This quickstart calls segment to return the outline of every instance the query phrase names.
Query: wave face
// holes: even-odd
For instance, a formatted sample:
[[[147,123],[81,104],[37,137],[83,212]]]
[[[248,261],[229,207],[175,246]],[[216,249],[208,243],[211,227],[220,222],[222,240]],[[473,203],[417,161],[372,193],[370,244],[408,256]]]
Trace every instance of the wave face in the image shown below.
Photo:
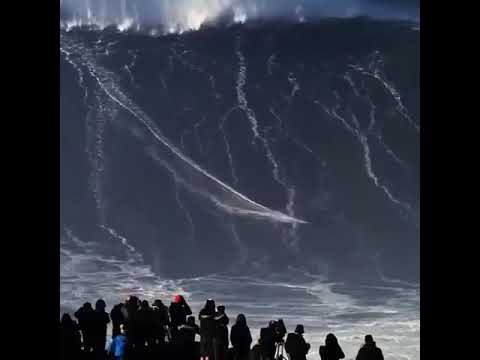
[[[60,30],[61,194],[61,307],[70,309],[87,300],[113,293],[112,303],[133,292],[148,298],[183,291],[200,304],[207,289],[248,313],[259,285],[271,289],[272,295],[290,301],[300,294],[305,304],[317,301],[326,306],[304,309],[312,316],[339,316],[328,323],[332,331],[341,330],[341,338],[355,348],[358,341],[352,333],[339,329],[340,323],[355,324],[354,331],[368,331],[373,324],[383,324],[391,358],[403,358],[398,353],[407,346],[410,358],[418,358],[419,198],[419,152],[421,124],[419,110],[419,30],[412,23],[358,18],[297,24],[259,21],[229,26],[206,26],[198,31],[155,36],[148,33],[87,26],[67,27]],[[280,302],[277,310],[262,308],[266,315],[310,318],[302,310],[288,315],[288,306]],[[243,282],[240,301],[239,294],[226,290],[233,280]],[[396,327],[404,325],[406,333],[398,335]],[[342,289],[332,290],[332,283],[344,284]]]

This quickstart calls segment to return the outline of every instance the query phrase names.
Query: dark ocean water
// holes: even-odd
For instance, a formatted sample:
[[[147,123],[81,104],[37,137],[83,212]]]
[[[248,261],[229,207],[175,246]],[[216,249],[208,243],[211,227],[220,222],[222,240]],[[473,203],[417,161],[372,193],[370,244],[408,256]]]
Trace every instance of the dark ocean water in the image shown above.
[[[69,310],[88,300],[105,297],[110,306],[132,292],[152,300],[157,297],[167,300],[174,292],[184,291],[197,310],[208,296],[225,303],[232,316],[244,311],[255,329],[272,317],[283,317],[290,327],[303,321],[315,354],[327,331],[334,331],[352,358],[365,333],[372,332],[390,359],[419,359],[419,255],[420,199],[419,28],[412,23],[358,18],[298,24],[259,21],[225,27],[214,26],[187,33],[153,36],[147,32],[83,27],[60,30],[61,224],[61,309]]]

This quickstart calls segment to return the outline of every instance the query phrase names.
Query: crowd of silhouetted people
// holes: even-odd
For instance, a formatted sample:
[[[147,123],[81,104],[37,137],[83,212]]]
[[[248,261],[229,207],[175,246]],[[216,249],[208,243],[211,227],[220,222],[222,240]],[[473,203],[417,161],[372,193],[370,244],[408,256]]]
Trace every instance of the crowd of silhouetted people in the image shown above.
[[[105,311],[107,305],[101,299],[96,302],[94,309],[88,301],[74,313],[75,320],[68,314],[63,314],[60,324],[60,346],[61,360],[160,360],[164,359],[185,360],[305,360],[310,348],[304,337],[304,325],[298,324],[293,332],[288,333],[283,320],[271,320],[267,326],[261,329],[258,342],[252,346],[252,337],[244,314],[239,314],[231,327],[229,336],[229,319],[222,304],[217,306],[210,298],[198,314],[199,324],[197,324],[190,307],[182,295],[176,295],[168,307],[159,300],[155,300],[151,307],[148,301],[131,296],[125,302],[113,306],[110,314]],[[334,334],[328,334],[318,353],[321,360],[337,360],[346,358]],[[356,356],[356,360],[383,360],[382,350],[375,345],[372,335],[366,335],[364,344]],[[107,327],[111,321],[112,335],[107,344]],[[198,334],[201,342],[195,342]]]

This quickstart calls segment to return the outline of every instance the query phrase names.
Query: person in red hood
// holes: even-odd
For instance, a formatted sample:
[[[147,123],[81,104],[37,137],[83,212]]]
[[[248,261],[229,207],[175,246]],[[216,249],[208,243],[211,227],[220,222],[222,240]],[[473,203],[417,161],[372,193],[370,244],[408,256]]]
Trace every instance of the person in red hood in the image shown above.
[[[175,295],[174,300],[169,306],[170,322],[170,331],[172,340],[175,341],[175,336],[177,335],[179,326],[186,324],[187,320],[187,316],[192,315],[192,312],[188,304],[182,295]]]

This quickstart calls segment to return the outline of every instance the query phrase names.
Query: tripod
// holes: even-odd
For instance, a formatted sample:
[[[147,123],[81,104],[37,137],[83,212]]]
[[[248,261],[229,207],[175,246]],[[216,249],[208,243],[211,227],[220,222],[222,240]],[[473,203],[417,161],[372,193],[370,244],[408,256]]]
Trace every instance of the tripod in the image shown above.
[[[274,360],[288,360],[286,356],[284,356],[284,343],[285,342],[281,341],[277,343],[276,344],[276,348]]]

